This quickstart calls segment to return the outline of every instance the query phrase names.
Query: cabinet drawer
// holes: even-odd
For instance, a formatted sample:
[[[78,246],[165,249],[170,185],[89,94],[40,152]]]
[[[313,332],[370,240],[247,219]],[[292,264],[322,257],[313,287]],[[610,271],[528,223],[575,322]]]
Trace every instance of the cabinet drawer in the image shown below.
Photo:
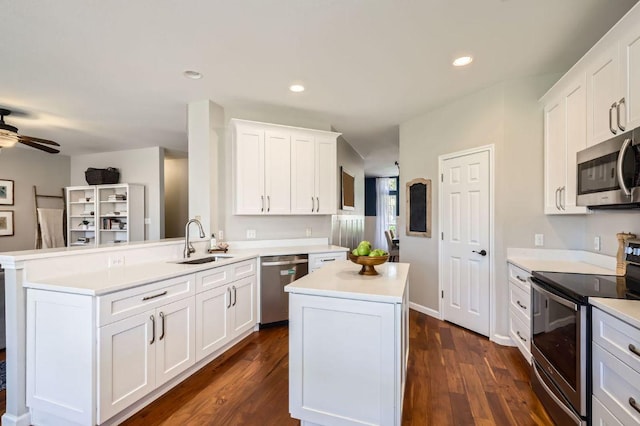
[[[329,253],[315,253],[309,254],[309,270],[312,271],[320,268],[326,264],[329,263],[341,260],[346,260],[346,252],[331,252]]]
[[[512,309],[509,316],[510,330],[510,335],[511,337],[525,357],[529,363],[531,358],[530,351],[530,342],[531,338],[530,327],[524,322],[522,320]]]
[[[509,264],[509,279],[514,282],[521,284],[527,288],[530,288],[530,285],[527,279],[532,275],[523,269],[516,266],[512,264]]]
[[[98,326],[100,326],[120,320],[170,302],[176,301],[195,294],[195,274],[191,274],[157,282],[134,288],[113,293],[98,297]]]
[[[624,426],[621,422],[617,420],[606,407],[594,396],[592,399],[592,425],[613,426]]]
[[[523,319],[526,319],[526,322],[529,323],[531,318],[530,314],[531,310],[531,300],[530,291],[526,291],[520,286],[514,283],[510,283],[509,288],[510,300],[510,304],[511,310],[515,310],[521,314]]]
[[[597,397],[621,423],[627,425],[640,424],[640,412],[632,407],[631,399],[635,400],[635,404],[640,404],[640,373],[634,370],[597,344],[593,343],[593,395]]]
[[[251,259],[243,262],[235,263],[231,265],[231,277],[232,281],[251,276],[256,274],[257,264],[257,259]]]
[[[196,287],[195,292],[198,293],[225,285],[232,281],[232,265],[223,266],[196,273]]]
[[[606,313],[599,309],[593,308],[593,341],[597,343],[636,371],[640,373],[640,330]]]

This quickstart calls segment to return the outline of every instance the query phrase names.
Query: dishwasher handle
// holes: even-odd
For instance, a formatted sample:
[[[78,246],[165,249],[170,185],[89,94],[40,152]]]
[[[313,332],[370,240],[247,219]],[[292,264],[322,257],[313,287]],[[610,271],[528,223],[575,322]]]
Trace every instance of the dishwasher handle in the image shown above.
[[[308,263],[308,259],[301,259],[299,260],[290,260],[284,261],[268,262],[264,262],[260,264],[263,266],[278,266],[291,265]]]

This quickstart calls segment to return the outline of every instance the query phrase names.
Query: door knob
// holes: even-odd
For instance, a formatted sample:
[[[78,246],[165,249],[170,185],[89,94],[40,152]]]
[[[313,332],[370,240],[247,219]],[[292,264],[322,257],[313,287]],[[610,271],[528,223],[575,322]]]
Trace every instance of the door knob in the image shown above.
[[[483,250],[477,251],[473,250],[472,252],[480,254],[482,256],[486,256],[487,254],[486,250],[482,249]]]

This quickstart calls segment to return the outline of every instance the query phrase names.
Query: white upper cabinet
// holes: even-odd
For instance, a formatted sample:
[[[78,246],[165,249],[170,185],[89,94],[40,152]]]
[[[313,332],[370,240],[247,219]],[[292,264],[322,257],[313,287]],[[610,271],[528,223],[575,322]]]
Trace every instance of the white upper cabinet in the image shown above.
[[[589,100],[587,104],[588,146],[594,145],[612,137],[620,131],[617,121],[617,103],[620,98],[619,67],[619,57],[617,45],[614,45],[604,51],[600,56],[590,63],[587,70]]]
[[[576,206],[576,153],[586,147],[586,98],[585,79],[584,74],[566,85],[557,97],[549,100],[544,110],[545,186],[545,214],[579,214],[587,212],[586,208]]]
[[[623,35],[619,43],[620,53],[620,77],[622,85],[622,102],[619,107],[621,113],[620,124],[626,129],[632,129],[640,126],[640,25],[634,25]]]
[[[287,215],[332,214],[336,212],[337,198],[336,194],[337,158],[337,133],[232,119],[234,154],[235,215]]]

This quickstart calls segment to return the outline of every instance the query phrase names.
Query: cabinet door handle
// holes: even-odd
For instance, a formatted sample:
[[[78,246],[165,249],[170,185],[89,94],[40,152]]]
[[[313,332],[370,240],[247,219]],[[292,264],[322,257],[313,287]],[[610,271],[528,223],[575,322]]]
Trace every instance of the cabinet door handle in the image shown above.
[[[636,401],[633,397],[630,397],[629,400],[629,405],[635,410],[640,413],[640,407]]]
[[[625,105],[625,109],[626,108],[625,99],[624,97],[617,102],[616,107],[616,112],[617,124],[618,128],[622,131],[626,131],[626,127],[621,125],[620,114],[620,105]]]
[[[316,213],[317,212],[319,212],[320,208],[320,206],[319,197],[316,197],[317,203]]]
[[[267,212],[270,212],[270,196],[267,196]]]
[[[609,110],[609,126],[610,130],[614,135],[618,133],[617,132],[615,128],[613,127],[612,118],[612,109],[616,107],[617,103],[614,102],[611,106]]]
[[[555,201],[556,209],[559,210],[560,210],[559,201],[559,194],[560,188],[558,187],[555,192]]]
[[[638,350],[634,344],[629,344],[628,349],[635,355],[640,357],[640,350]]]
[[[321,259],[321,262],[331,262],[336,260],[335,258],[332,258],[328,259]]]
[[[524,342],[525,342],[528,340],[522,336],[518,330],[516,333],[519,338]]]
[[[560,206],[562,210],[565,210],[565,203],[563,202],[564,198],[564,195],[566,191],[566,187],[564,186],[560,188]]]
[[[233,290],[233,301],[232,306],[235,306],[237,301],[237,288],[234,286],[232,286]]]
[[[314,197],[311,197],[312,203],[312,212],[316,211],[315,210],[315,202]]]
[[[525,280],[527,279],[524,279],[518,275],[515,277],[520,281],[524,283],[528,282]]]
[[[262,195],[261,198],[261,212],[264,212],[264,195]]]
[[[155,319],[153,315],[152,316],[151,314],[150,319],[152,323],[152,338],[150,342],[149,343],[151,346],[155,341]]]
[[[524,305],[518,300],[517,300],[516,304],[521,308],[525,310],[528,308]]]
[[[227,290],[229,294],[229,299],[228,299],[229,301],[227,305],[227,309],[229,309],[231,306],[232,295],[231,294],[231,289],[229,288],[227,288]]]
[[[159,338],[159,340],[163,340],[163,339],[165,335],[165,316],[163,312],[160,312],[159,315],[162,321],[161,322],[161,335]]]
[[[143,299],[141,300],[145,301],[149,300],[163,296],[167,294],[167,291],[165,291],[160,293],[159,293],[155,295],[143,297]]]

